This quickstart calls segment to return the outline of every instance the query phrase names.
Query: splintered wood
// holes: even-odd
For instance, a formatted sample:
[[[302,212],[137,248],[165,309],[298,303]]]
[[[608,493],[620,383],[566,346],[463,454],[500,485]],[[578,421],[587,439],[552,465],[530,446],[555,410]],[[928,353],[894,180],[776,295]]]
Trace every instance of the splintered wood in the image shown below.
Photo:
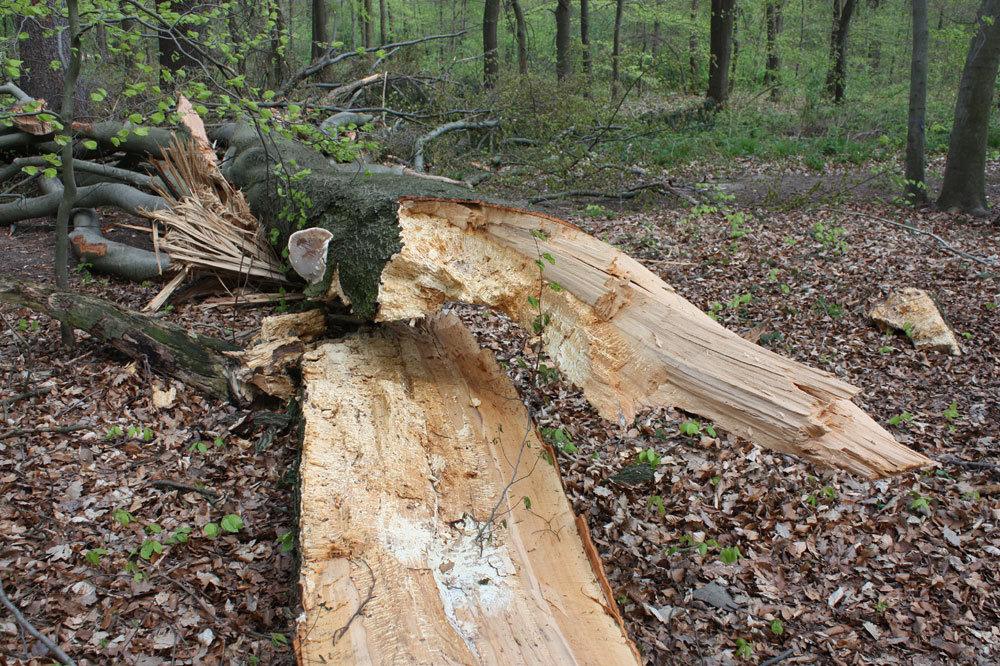
[[[515,390],[488,351],[482,351],[456,317],[432,318],[415,328],[396,322],[308,352],[303,361],[305,430],[301,466],[302,615],[298,623],[297,652],[300,664],[533,664],[591,664],[595,666],[637,664],[641,661],[625,634],[598,560],[596,573],[588,559],[589,536],[581,537],[550,453],[537,437]]]
[[[583,389],[588,400],[609,420],[626,424],[640,408],[674,406],[704,417],[763,446],[870,477],[881,477],[933,463],[898,442],[850,400],[859,390],[829,374],[796,363],[739,337],[718,324],[635,260],[565,222],[523,210],[475,202],[412,198],[400,201],[399,218],[403,248],[383,270],[377,321],[405,320],[433,313],[449,300],[485,304],[503,310],[529,330],[540,313],[546,316],[543,337],[547,352],[568,379]],[[539,309],[529,303],[529,296],[540,300]]]

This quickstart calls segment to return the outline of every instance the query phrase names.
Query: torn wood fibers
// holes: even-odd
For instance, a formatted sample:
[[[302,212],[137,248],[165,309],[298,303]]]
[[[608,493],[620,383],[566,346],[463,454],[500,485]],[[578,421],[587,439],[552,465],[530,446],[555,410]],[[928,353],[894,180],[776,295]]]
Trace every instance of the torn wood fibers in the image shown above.
[[[455,317],[430,317],[449,301],[480,303],[501,309],[529,329],[540,311],[528,303],[532,295],[549,318],[542,337],[550,357],[605,418],[626,424],[640,408],[674,406],[702,416],[761,445],[872,478],[931,463],[899,443],[849,400],[859,390],[829,375],[778,356],[724,329],[633,259],[564,222],[530,212],[476,202],[413,198],[400,200],[399,219],[402,248],[383,269],[377,321],[393,322],[308,351],[303,361],[305,430],[301,467],[301,527],[303,608],[296,637],[300,664],[638,664],[641,659],[628,639],[585,523],[575,520],[554,467],[510,381]]]

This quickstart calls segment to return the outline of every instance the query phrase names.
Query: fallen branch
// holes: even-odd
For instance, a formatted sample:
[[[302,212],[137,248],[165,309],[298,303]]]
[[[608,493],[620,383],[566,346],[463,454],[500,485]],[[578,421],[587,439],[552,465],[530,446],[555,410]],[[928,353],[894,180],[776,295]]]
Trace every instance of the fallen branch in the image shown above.
[[[320,58],[293,75],[288,80],[277,92],[276,97],[284,97],[303,80],[340,61],[363,54],[372,53],[382,50],[388,50],[434,40],[458,37],[465,34],[465,30],[449,34],[434,35],[403,42],[398,42],[380,46],[370,47],[362,51],[351,51],[334,56],[332,48]]]
[[[36,629],[10,600],[7,596],[3,587],[2,580],[0,580],[0,603],[10,611],[19,625],[26,631],[44,645],[51,655],[58,659],[60,663],[66,666],[76,666],[75,662],[53,641]]]
[[[44,433],[66,433],[91,427],[91,424],[81,422],[67,426],[45,426],[30,428],[17,428],[8,430],[0,433],[0,440],[11,438],[27,434]]]
[[[989,260],[977,257],[954,247],[937,235],[933,233],[913,226],[861,212],[831,208],[820,207],[811,210],[830,212],[867,218],[904,229],[911,232],[928,236],[937,241],[946,250],[962,257],[989,267],[996,267],[997,263]]]
[[[73,208],[92,208],[104,206],[112,206],[133,214],[140,214],[140,209],[161,210],[168,207],[167,202],[161,197],[145,193],[129,185],[118,183],[102,183],[78,188],[76,197],[73,204]],[[29,218],[55,216],[63,193],[53,192],[35,198],[23,199],[7,204],[0,204],[0,225],[8,225]]]
[[[50,393],[52,389],[51,385],[38,388],[32,389],[10,397],[0,400],[0,407],[5,407],[27,398]]]
[[[444,124],[417,139],[414,150],[414,169],[419,172],[424,172],[424,149],[427,143],[445,133],[455,131],[475,129],[483,129],[496,127],[500,122],[496,120],[490,120],[488,121],[475,122],[469,121],[456,121]]]
[[[219,499],[219,494],[213,491],[208,490],[204,488],[200,488],[194,485],[168,479],[156,479],[147,483],[145,487],[171,488],[188,492],[192,492],[200,494],[210,500]]]
[[[74,170],[114,179],[138,187],[149,187],[156,185],[156,180],[146,175],[125,169],[118,168],[107,165],[94,163],[85,160],[73,159]],[[44,157],[26,157],[15,159],[10,165],[0,170],[0,183],[22,171],[24,167],[36,167],[44,169],[53,166]]]
[[[591,197],[611,199],[628,199],[633,198],[638,195],[638,191],[610,192],[595,190],[571,190],[532,197],[528,200],[530,204],[579,197]]]

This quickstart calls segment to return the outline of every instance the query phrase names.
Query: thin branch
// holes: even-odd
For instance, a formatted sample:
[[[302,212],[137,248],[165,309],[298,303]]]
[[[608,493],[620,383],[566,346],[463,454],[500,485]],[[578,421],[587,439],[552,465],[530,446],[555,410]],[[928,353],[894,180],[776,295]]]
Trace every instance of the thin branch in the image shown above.
[[[861,212],[831,208],[820,207],[811,210],[824,211],[861,217],[870,219],[901,228],[911,232],[926,235],[940,243],[943,248],[953,253],[962,257],[989,267],[997,267],[996,263],[986,259],[980,258],[965,252],[954,247],[942,238],[931,232],[923,230],[913,226]]]
[[[146,175],[129,170],[91,162],[85,160],[73,159],[74,170],[108,177],[140,187],[157,185],[157,181]],[[9,166],[0,170],[0,183],[21,171],[22,167],[29,166],[48,168],[52,164],[43,157],[16,158]]]
[[[285,97],[301,81],[321,71],[329,66],[349,58],[364,54],[376,52],[380,50],[388,50],[434,40],[458,37],[465,34],[465,30],[459,32],[448,34],[433,35],[408,41],[367,48],[363,51],[351,51],[334,56],[332,48],[319,59],[302,69],[290,78],[277,92],[277,97]]]
[[[192,492],[200,494],[209,499],[218,499],[219,494],[213,491],[208,490],[204,488],[200,488],[194,485],[168,479],[156,479],[147,483],[145,487],[168,487],[188,492]]]
[[[0,440],[11,438],[27,434],[44,433],[66,433],[91,427],[88,423],[81,422],[67,426],[46,426],[31,428],[16,428],[0,432]]]
[[[0,580],[0,603],[10,611],[19,625],[26,631],[43,644],[51,654],[59,660],[62,665],[69,666],[76,666],[75,662],[54,642],[36,629],[10,600],[7,596],[3,587],[2,580]]]
[[[27,398],[50,393],[52,390],[52,386],[42,386],[44,387],[35,388],[7,398],[0,400],[0,407],[5,407]]]
[[[120,183],[103,183],[79,188],[73,206],[83,208],[93,208],[103,206],[113,206],[134,214],[139,214],[139,209],[158,210],[169,208],[169,204],[161,197],[145,193],[129,185]],[[33,198],[20,200],[6,204],[0,204],[0,225],[7,224],[30,218],[52,216],[56,213],[62,193],[55,192]]]
[[[14,96],[20,103],[27,103],[35,100],[12,82],[10,81],[0,86],[0,94],[8,94]]]
[[[456,121],[442,125],[417,139],[414,149],[414,170],[424,172],[424,159],[423,155],[426,144],[432,140],[445,133],[454,131],[474,129],[483,129],[496,127],[500,122],[496,120],[491,120],[482,122],[460,121]]]

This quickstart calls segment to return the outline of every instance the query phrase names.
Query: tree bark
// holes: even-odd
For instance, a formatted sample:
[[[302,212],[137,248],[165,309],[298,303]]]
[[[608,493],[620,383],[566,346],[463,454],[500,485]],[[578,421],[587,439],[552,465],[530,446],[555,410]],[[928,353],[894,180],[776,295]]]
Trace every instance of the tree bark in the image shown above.
[[[69,62],[65,72],[65,78],[60,116],[63,126],[59,133],[63,136],[65,141],[61,151],[61,170],[63,190],[56,216],[55,276],[57,286],[62,289],[68,288],[68,269],[69,221],[72,207],[77,195],[74,171],[73,146],[73,136],[74,103],[77,80],[80,72],[82,56],[78,0],[66,0],[70,46]],[[72,348],[75,342],[72,328],[64,321],[61,326],[61,340],[65,347]]]
[[[582,65],[585,76],[589,82],[592,76],[592,69],[590,43],[590,15],[589,0],[580,0],[580,30],[582,49]]]
[[[387,0],[379,0],[380,32],[380,43],[384,45],[389,43],[389,23],[387,4]]]
[[[978,16],[976,33],[971,42],[960,82],[943,183],[937,206],[944,210],[954,210],[981,216],[989,214],[985,194],[985,168],[989,118],[994,86],[1000,61],[1000,0],[983,0]]]
[[[620,39],[621,28],[623,19],[625,0],[617,0],[615,18],[613,30],[612,74],[612,97],[617,97],[618,91],[620,60],[620,52],[621,48]]]
[[[732,46],[732,50],[728,83],[728,94],[732,94],[735,84],[738,60],[741,45],[739,32],[740,24],[740,15],[742,10],[738,6],[734,6]]]
[[[49,109],[55,110],[61,108],[64,79],[63,66],[54,69],[50,66],[53,61],[62,63],[65,67],[65,34],[57,31],[61,21],[57,11],[52,3],[44,2],[48,13],[42,16],[33,17],[24,20],[23,31],[28,35],[27,39],[18,42],[19,55],[22,62],[18,82],[19,87],[34,99],[45,99]],[[54,34],[46,36],[50,31]]]
[[[312,0],[311,24],[312,28],[311,51],[311,59],[314,61],[322,57],[328,48],[331,40],[329,29],[329,13],[328,0]]]
[[[363,0],[362,19],[363,46],[367,48],[374,46],[373,4],[371,0]]]
[[[780,95],[780,55],[777,42],[782,26],[782,0],[768,0],[766,7],[766,63],[764,79],[764,85],[770,87],[770,97],[772,101],[777,101]]]
[[[519,0],[511,0],[511,7],[515,17],[515,25],[518,55],[518,71],[520,75],[526,75],[528,72],[528,61],[527,30],[525,17],[521,6]]]
[[[555,12],[556,22],[556,69],[557,79],[561,81],[568,77],[571,72],[570,57],[571,34],[570,30],[571,0],[558,0]]]
[[[696,90],[699,84],[699,71],[698,40],[697,33],[694,26],[697,26],[698,10],[698,0],[691,0],[690,9],[691,31],[689,34],[688,45],[689,53],[688,53],[690,76],[690,86],[689,90]]]
[[[833,7],[833,25],[831,32],[830,67],[826,82],[827,91],[836,104],[842,102],[844,98],[846,83],[847,51],[849,27],[855,9],[857,5],[857,0],[834,0]]]
[[[706,97],[717,107],[724,106],[728,98],[729,85],[728,81],[731,56],[732,38],[735,13],[735,0],[711,0],[710,41],[709,79]]]
[[[927,201],[924,167],[926,96],[928,65],[928,46],[929,38],[927,14],[927,0],[911,0],[912,22],[912,48],[905,169],[905,195],[908,201],[918,205]]]
[[[182,18],[177,23],[174,29],[161,28],[158,37],[160,73],[160,81],[173,88],[178,82],[178,74],[184,69],[196,67],[198,63],[190,40],[187,36],[188,30],[198,30]],[[172,2],[169,9],[182,15],[193,11],[195,5],[193,0],[184,0],[180,2]]]
[[[499,72],[498,43],[498,29],[501,0],[485,0],[484,5],[483,28],[484,74],[484,87],[491,88],[495,86]]]

